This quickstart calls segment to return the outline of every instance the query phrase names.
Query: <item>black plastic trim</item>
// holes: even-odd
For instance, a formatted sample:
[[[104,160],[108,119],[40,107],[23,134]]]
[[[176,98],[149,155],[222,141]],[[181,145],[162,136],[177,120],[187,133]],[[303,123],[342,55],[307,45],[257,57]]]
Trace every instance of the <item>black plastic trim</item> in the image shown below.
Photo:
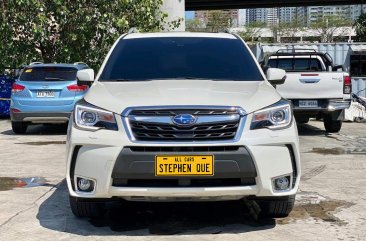
[[[298,173],[296,161],[293,148],[292,145],[288,144],[285,146],[288,148],[290,155],[292,166],[293,173],[292,188],[294,188],[295,187],[298,176]]]
[[[82,146],[81,145],[77,145],[76,147],[75,145],[73,152],[70,165],[70,176],[71,184],[73,191],[76,191],[74,179],[75,170],[76,162],[79,151]]]

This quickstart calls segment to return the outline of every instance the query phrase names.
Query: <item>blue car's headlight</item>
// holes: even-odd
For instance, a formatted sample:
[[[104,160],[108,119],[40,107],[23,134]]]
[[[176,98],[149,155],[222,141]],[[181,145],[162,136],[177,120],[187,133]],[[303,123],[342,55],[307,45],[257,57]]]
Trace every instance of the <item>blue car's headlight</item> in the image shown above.
[[[113,113],[99,108],[81,103],[76,105],[74,111],[74,121],[77,128],[94,131],[101,129],[118,130],[118,128],[115,117]]]
[[[258,111],[254,112],[251,124],[251,130],[264,128],[275,129],[283,129],[288,127],[291,125],[293,117],[291,103],[285,100],[281,100],[275,104]]]

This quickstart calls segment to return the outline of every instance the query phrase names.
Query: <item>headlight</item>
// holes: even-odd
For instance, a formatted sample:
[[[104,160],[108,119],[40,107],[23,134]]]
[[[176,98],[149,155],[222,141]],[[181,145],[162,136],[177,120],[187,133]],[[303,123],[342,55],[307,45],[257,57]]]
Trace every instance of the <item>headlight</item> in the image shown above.
[[[289,127],[292,121],[292,110],[291,106],[289,102],[285,100],[282,100],[271,106],[265,108],[256,112],[254,112],[253,117],[251,124],[251,130],[263,128],[276,129],[281,129]]]
[[[118,130],[118,127],[113,113],[108,111],[103,110],[95,107],[82,104],[77,104],[75,107],[74,114],[74,118],[76,127],[82,129],[94,131],[99,129]]]

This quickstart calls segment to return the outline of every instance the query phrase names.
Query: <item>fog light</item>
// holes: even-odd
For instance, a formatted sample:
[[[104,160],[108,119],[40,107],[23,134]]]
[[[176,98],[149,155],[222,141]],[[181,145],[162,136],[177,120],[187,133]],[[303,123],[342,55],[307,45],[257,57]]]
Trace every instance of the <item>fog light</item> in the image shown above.
[[[280,191],[286,190],[289,189],[290,185],[290,176],[288,176],[284,177],[276,178],[274,181],[274,189]]]
[[[92,192],[94,189],[94,181],[88,179],[82,178],[77,178],[77,185],[79,190],[85,192]]]

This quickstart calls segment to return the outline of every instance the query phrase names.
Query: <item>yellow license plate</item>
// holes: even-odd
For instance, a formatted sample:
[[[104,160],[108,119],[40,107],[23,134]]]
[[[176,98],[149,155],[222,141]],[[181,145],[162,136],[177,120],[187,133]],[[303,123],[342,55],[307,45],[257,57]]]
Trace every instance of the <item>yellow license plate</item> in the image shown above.
[[[183,155],[175,155],[171,156],[165,155],[157,155],[155,158],[155,175],[158,176],[214,176],[214,155],[195,155],[191,156]]]

